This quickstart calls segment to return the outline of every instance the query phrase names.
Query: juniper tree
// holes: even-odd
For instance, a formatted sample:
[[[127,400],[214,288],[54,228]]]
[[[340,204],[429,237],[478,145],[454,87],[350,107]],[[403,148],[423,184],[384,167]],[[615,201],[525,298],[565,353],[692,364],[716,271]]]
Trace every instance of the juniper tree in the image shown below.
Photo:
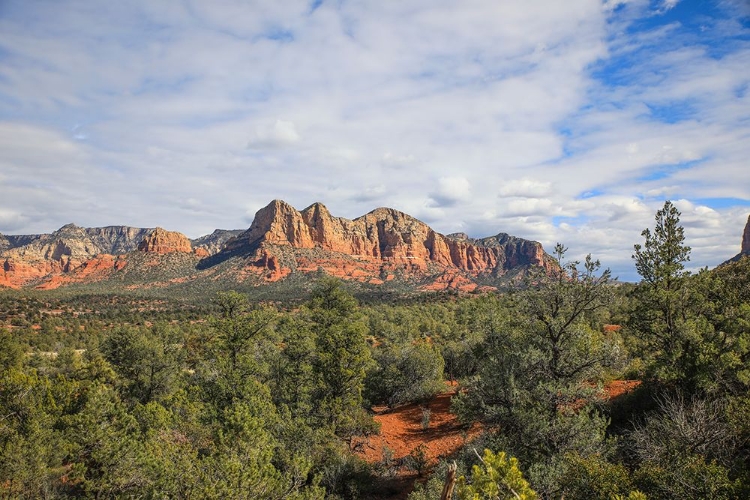
[[[470,383],[468,390],[454,401],[456,409],[465,420],[481,419],[490,429],[496,429],[497,448],[507,450],[526,464],[531,464],[529,475],[533,485],[543,497],[559,494],[557,482],[562,470],[565,453],[575,453],[585,456],[603,451],[607,420],[595,404],[599,395],[595,385],[603,370],[618,363],[622,355],[621,339],[615,334],[606,334],[602,331],[599,314],[611,300],[611,276],[609,270],[600,271],[600,263],[588,256],[583,264],[563,260],[567,249],[558,243],[554,251],[560,266],[546,272],[541,270],[528,278],[526,290],[515,296],[515,305],[503,324],[495,324],[482,345],[478,373]]]

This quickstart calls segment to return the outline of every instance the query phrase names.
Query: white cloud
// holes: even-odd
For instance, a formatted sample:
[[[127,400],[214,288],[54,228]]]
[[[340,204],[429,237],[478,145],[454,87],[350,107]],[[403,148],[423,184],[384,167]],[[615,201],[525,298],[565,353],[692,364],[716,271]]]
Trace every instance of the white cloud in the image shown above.
[[[292,145],[300,141],[300,137],[293,122],[278,119],[272,124],[261,125],[256,127],[255,132],[248,145],[249,148],[277,148]]]
[[[716,264],[733,254],[723,242],[737,240],[750,207],[726,202],[714,207],[711,198],[750,199],[747,159],[750,140],[750,50],[737,41],[748,35],[739,2],[717,4],[715,11],[735,6],[722,20],[699,13],[705,29],[697,36],[688,23],[665,21],[687,10],[672,0],[656,4],[645,0],[483,1],[324,2],[311,14],[309,2],[240,1],[164,3],[141,1],[87,5],[62,0],[42,7],[26,2],[6,5],[0,24],[3,63],[0,67],[0,200],[0,231],[46,232],[72,220],[81,225],[127,224],[170,227],[195,237],[216,227],[246,227],[255,210],[277,197],[300,207],[322,200],[334,214],[353,218],[377,206],[392,206],[430,222],[441,232],[464,230],[476,238],[504,231],[552,244],[560,239],[579,257],[589,251],[633,277],[630,253],[666,196],[694,204],[684,212],[695,263]]]
[[[409,154],[405,155],[397,155],[390,152],[387,152],[383,155],[381,163],[386,167],[399,168],[407,167],[416,163],[416,159],[413,155]]]
[[[519,216],[542,215],[549,215],[553,212],[554,208],[552,201],[548,199],[526,198],[511,198],[505,201],[502,213],[507,216]]]
[[[467,201],[471,195],[471,186],[469,181],[464,177],[440,177],[437,183],[437,189],[430,194],[430,197],[437,206],[451,206],[461,202]]]
[[[529,178],[522,178],[505,182],[504,181],[498,192],[501,196],[539,197],[549,196],[552,192],[552,185],[550,182],[540,181]]]
[[[0,226],[3,227],[6,234],[15,230],[21,228],[28,223],[27,219],[21,214],[16,211],[4,209],[0,209]]]
[[[663,0],[661,4],[660,10],[661,12],[665,12],[672,9],[673,8],[678,4],[680,0]]]

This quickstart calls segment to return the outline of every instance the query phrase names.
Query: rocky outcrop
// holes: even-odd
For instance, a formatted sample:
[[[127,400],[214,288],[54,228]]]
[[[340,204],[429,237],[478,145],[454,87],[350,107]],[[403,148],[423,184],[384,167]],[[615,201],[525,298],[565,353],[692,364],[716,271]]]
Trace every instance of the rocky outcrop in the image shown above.
[[[60,256],[67,255],[75,259],[87,259],[99,254],[120,254],[134,251],[142,238],[153,230],[123,226],[113,226],[101,228],[85,228],[79,227],[74,224],[67,224],[51,234],[9,236],[5,237],[9,245],[4,250],[0,248],[3,255],[21,258],[28,260],[57,260]]]
[[[85,233],[96,246],[100,253],[114,255],[118,255],[128,253],[136,250],[140,242],[153,230],[145,228],[138,228],[126,226],[109,226],[98,228],[86,228]]]
[[[730,259],[721,264],[719,267],[722,267],[733,262],[736,262],[744,258],[750,258],[750,216],[748,216],[748,220],[744,228],[741,245],[740,253],[739,253]]]
[[[229,230],[217,229],[210,234],[191,240],[192,246],[197,255],[204,256],[209,256],[214,255],[223,249],[227,241],[238,236],[244,232],[244,230]]]
[[[11,248],[0,253],[0,262],[3,274],[3,282],[11,286],[22,286],[51,274],[63,273],[68,272],[99,252],[99,248],[90,240],[84,229],[69,223],[51,234],[13,237],[8,238]]]
[[[250,228],[244,233],[227,243],[224,252],[231,256],[243,255],[275,276],[286,266],[290,271],[307,269],[302,264],[311,259],[302,257],[302,252],[290,256],[289,250],[317,249],[360,261],[368,269],[367,263],[386,266],[384,272],[399,269],[408,273],[425,275],[443,272],[448,269],[455,269],[472,276],[487,275],[500,277],[513,268],[539,266],[547,268],[553,264],[539,243],[502,234],[479,240],[472,239],[463,234],[456,234],[448,237],[436,232],[424,223],[402,212],[388,208],[379,208],[359,218],[352,220],[332,216],[324,205],[316,203],[301,211],[280,200],[275,200],[258,212]]]
[[[83,228],[70,223],[50,234],[6,236],[0,243],[0,285],[16,287],[34,285],[51,276],[68,273],[101,255],[119,255],[136,250],[139,242],[153,230],[123,226],[113,226],[98,228]]]
[[[215,287],[240,283],[252,286],[294,278],[291,282],[294,286],[307,275],[314,277],[321,271],[334,276],[375,286],[393,286],[401,290],[454,290],[466,292],[482,290],[517,280],[531,267],[550,269],[556,265],[539,243],[504,234],[482,239],[473,239],[462,233],[442,235],[414,217],[391,208],[379,208],[353,220],[333,216],[323,204],[316,203],[300,211],[279,199],[258,211],[251,227],[244,231],[217,230],[192,242],[182,234],[160,228],[148,229],[119,226],[84,228],[69,224],[50,234],[10,236],[0,234],[0,286],[49,288],[109,280],[113,287],[172,286],[181,283],[202,283]]]
[[[138,246],[139,251],[163,254],[178,252],[187,253],[192,253],[192,247],[189,239],[183,233],[168,231],[158,227],[144,238]]]

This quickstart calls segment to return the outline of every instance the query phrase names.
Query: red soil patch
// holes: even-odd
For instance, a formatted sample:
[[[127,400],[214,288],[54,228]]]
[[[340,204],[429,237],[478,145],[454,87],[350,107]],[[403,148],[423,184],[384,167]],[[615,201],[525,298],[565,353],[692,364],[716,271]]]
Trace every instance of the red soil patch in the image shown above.
[[[360,447],[359,455],[370,463],[382,462],[384,448],[391,449],[393,460],[399,460],[407,456],[420,445],[426,445],[428,459],[433,463],[456,452],[465,442],[477,436],[481,430],[479,423],[468,427],[459,423],[456,416],[450,413],[450,400],[456,391],[449,391],[436,396],[426,406],[413,403],[397,407],[391,410],[386,407],[374,407],[375,414],[374,419],[381,424],[380,434],[372,436]],[[638,380],[614,380],[605,385],[604,390],[610,400],[630,392],[642,383]],[[423,409],[428,409],[430,413],[429,425],[427,429],[422,429]]]
[[[613,380],[605,385],[604,389],[609,399],[614,399],[632,391],[636,388],[641,384],[641,380]]]
[[[455,452],[468,440],[478,435],[481,427],[477,424],[468,427],[458,422],[457,417],[450,412],[450,399],[456,392],[450,391],[437,396],[426,405],[409,404],[398,407],[390,411],[384,407],[375,407],[375,420],[381,424],[380,435],[371,436],[368,442],[362,448],[361,456],[371,464],[382,460],[385,446],[391,450],[393,459],[398,460],[407,456],[420,445],[425,445],[427,449],[427,457],[431,463],[436,463],[440,458],[448,456]],[[430,411],[429,425],[426,429],[422,429],[423,407]]]
[[[424,446],[429,467],[436,465],[439,459],[450,456],[456,452],[466,443],[480,434],[481,427],[478,423],[470,426],[462,425],[450,411],[450,400],[456,391],[448,391],[433,398],[429,403],[422,405],[414,403],[400,406],[390,410],[386,407],[374,407],[375,414],[374,419],[381,424],[380,434],[371,436],[357,448],[357,454],[371,464],[383,463],[385,450],[390,450],[390,458],[396,469],[395,476],[389,481],[384,481],[382,492],[376,499],[404,499],[412,491],[414,482],[418,477],[417,473],[405,466],[403,459],[420,446]],[[423,430],[423,408],[430,411],[429,426]]]
[[[482,429],[479,423],[468,426],[459,423],[456,416],[450,413],[450,400],[456,391],[452,390],[434,397],[428,404],[422,405],[414,403],[401,406],[390,410],[386,407],[374,407],[375,414],[374,419],[381,424],[380,435],[371,436],[357,447],[357,454],[371,464],[384,463],[384,450],[390,450],[390,458],[397,468],[395,477],[388,481],[384,481],[382,493],[374,498],[381,499],[405,499],[412,490],[414,481],[419,479],[417,474],[403,465],[403,459],[420,446],[424,445],[429,465],[433,466],[442,458],[448,457],[456,452],[467,442],[478,436]],[[605,384],[604,391],[609,399],[614,399],[632,391],[642,383],[638,380],[615,380]],[[422,428],[423,411],[426,407],[430,412],[430,422],[426,430]]]

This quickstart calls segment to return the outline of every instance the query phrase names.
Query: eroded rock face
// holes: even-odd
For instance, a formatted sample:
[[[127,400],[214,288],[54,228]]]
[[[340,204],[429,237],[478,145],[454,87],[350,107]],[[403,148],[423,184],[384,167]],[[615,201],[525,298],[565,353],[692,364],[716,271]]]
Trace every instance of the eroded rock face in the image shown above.
[[[124,254],[136,250],[139,243],[153,230],[142,228],[138,228],[126,226],[109,226],[100,228],[85,228],[86,234],[90,239],[98,248],[98,253],[114,255]]]
[[[402,212],[388,208],[379,208],[359,218],[352,220],[332,216],[324,205],[316,203],[301,211],[280,200],[275,200],[257,213],[252,225],[247,231],[228,243],[226,251],[236,254],[256,255],[255,264],[278,274],[282,260],[287,267],[305,267],[298,256],[292,263],[289,258],[273,260],[269,258],[285,248],[298,249],[319,249],[356,258],[365,263],[387,264],[395,269],[399,265],[409,273],[427,273],[433,267],[458,270],[475,275],[486,273],[500,276],[510,269],[522,266],[541,266],[546,268],[552,264],[540,244],[503,234],[480,240],[471,239],[463,234],[445,236],[436,232],[422,222]]]
[[[10,236],[0,236],[0,286],[51,288],[72,284],[113,279],[112,287],[122,286],[123,276],[153,284],[152,277],[179,269],[179,273],[163,278],[159,287],[189,280],[224,280],[259,284],[282,280],[294,273],[313,274],[322,272],[345,279],[375,285],[395,282],[416,290],[455,290],[468,292],[519,280],[526,270],[533,267],[550,269],[556,265],[539,243],[503,234],[483,239],[473,239],[462,233],[442,235],[414,217],[390,208],[379,208],[353,220],[333,216],[323,204],[316,203],[300,211],[279,199],[259,211],[247,231],[217,231],[192,242],[181,233],[164,230],[112,226],[100,228],[83,228],[69,224],[51,234]],[[175,265],[162,266],[167,259]]]
[[[0,285],[14,287],[19,287],[38,284],[42,280],[51,276],[69,273],[101,255],[113,255],[122,254],[136,250],[139,242],[153,230],[123,226],[111,226],[99,228],[83,228],[70,223],[50,234],[7,236],[0,238]]]
[[[177,252],[192,253],[192,248],[191,243],[187,237],[181,233],[170,231],[157,227],[154,231],[144,238],[138,246],[139,251],[163,254]]]
[[[6,286],[21,287],[50,275],[69,272],[100,253],[111,253],[112,235],[132,228],[117,227],[84,229],[73,224],[67,224],[51,234],[11,236],[5,238],[9,244],[4,251],[0,249],[1,277],[0,282]]]
[[[741,253],[746,254],[750,254],[750,216],[748,216],[748,220],[744,229],[743,237],[742,242],[741,249]]]

